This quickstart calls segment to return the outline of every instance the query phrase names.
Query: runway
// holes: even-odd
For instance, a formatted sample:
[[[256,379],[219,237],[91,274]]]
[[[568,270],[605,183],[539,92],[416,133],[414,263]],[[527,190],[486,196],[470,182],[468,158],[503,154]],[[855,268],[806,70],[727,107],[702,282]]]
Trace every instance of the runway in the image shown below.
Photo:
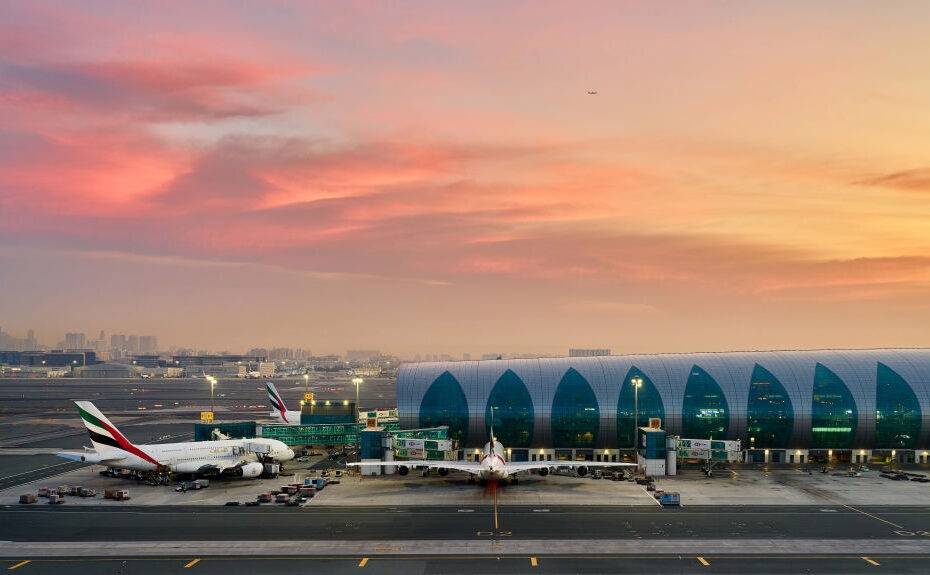
[[[486,573],[508,575],[564,573],[579,573],[746,574],[763,575],[772,573],[829,574],[871,573],[925,574],[928,555],[894,556],[883,555],[865,556],[835,554],[768,557],[751,557],[729,554],[692,556],[684,555],[649,556],[631,555],[584,555],[544,556],[522,555],[485,556],[313,556],[277,557],[260,555],[246,558],[215,556],[182,556],[147,558],[65,558],[22,560],[0,560],[0,569],[12,569],[18,575],[60,574],[66,568],[71,575],[128,574],[227,575],[231,573],[257,573],[272,572],[279,575],[315,573],[363,575],[367,572],[402,575],[431,574],[454,574],[471,575]]]
[[[47,507],[0,508],[0,540],[9,540],[0,547],[0,567],[24,573],[59,573],[64,568],[74,575],[105,573],[185,573],[223,574],[234,572],[304,573],[315,570],[328,573],[358,573],[360,568],[379,573],[507,573],[870,573],[875,572],[924,573],[930,554],[930,532],[920,529],[930,523],[930,509],[886,506],[852,510],[844,507],[753,507],[664,509],[656,507],[498,507],[498,529],[493,528],[493,507],[339,508],[239,508],[129,507],[90,509]]]
[[[36,505],[27,507],[9,506],[0,510],[0,540],[16,542],[201,541],[283,541],[468,540],[503,537],[513,540],[648,540],[653,539],[798,540],[845,539],[930,540],[930,509],[906,507],[871,507],[854,509],[840,506],[706,507],[667,508],[635,506],[593,508],[578,506],[552,507],[499,507],[496,530],[493,506],[457,507],[314,507],[292,508],[264,506],[260,507],[83,507]]]

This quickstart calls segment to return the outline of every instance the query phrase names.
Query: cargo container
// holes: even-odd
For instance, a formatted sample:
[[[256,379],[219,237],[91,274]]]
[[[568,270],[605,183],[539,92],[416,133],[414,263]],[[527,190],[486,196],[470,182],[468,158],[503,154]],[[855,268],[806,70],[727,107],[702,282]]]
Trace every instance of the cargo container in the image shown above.
[[[40,487],[38,490],[38,497],[48,497],[49,493],[49,489],[46,487]]]
[[[107,499],[114,499],[116,494],[119,490],[120,489],[114,488],[106,488],[105,490],[104,497]]]
[[[275,497],[275,502],[278,503],[283,503],[287,502],[289,496],[285,493],[277,493]]]
[[[257,501],[260,503],[269,503],[273,501],[271,493],[262,493],[257,496]]]
[[[30,493],[21,495],[19,500],[20,504],[31,504],[37,502],[37,498],[35,494]]]
[[[94,489],[86,488],[82,488],[79,494],[80,496],[85,498],[88,497],[94,497],[98,494],[97,493]]]
[[[130,495],[128,490],[117,490],[113,498],[118,501],[123,501],[131,499]]]
[[[49,504],[59,504],[64,503],[64,499],[59,495],[56,493],[54,493],[49,495]]]
[[[66,485],[62,485],[57,488],[57,491],[58,495],[63,496],[67,495],[69,492],[69,487]]]

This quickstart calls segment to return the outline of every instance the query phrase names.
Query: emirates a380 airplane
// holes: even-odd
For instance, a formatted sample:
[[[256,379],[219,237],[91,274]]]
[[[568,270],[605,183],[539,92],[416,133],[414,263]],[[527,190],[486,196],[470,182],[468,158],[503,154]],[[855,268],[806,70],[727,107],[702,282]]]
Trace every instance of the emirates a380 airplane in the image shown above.
[[[264,438],[141,445],[132,444],[90,401],[76,401],[75,405],[89,434],[94,450],[87,449],[83,452],[60,452],[55,454],[63,458],[141,472],[153,472],[186,473],[206,475],[220,474],[250,478],[260,476],[264,469],[262,460],[287,461],[294,458],[294,451],[281,441]]]
[[[502,444],[497,441],[493,432],[493,419],[490,426],[491,440],[485,444],[481,458],[478,462],[458,461],[411,460],[348,463],[349,466],[375,465],[386,466],[397,466],[399,475],[406,475],[411,467],[424,467],[430,469],[436,469],[441,476],[447,475],[449,470],[465,471],[475,476],[480,480],[493,482],[511,478],[517,473],[536,469],[541,476],[547,475],[551,467],[574,467],[580,476],[587,475],[587,467],[636,467],[635,463],[572,461],[507,462],[505,456],[506,451]]]

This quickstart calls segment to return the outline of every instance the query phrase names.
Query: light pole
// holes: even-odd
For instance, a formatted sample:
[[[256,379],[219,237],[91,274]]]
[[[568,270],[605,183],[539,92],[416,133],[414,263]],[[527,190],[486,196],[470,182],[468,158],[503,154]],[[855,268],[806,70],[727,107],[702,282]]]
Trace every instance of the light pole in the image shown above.
[[[643,378],[636,376],[631,379],[634,390],[634,420],[633,439],[632,437],[634,451],[636,448],[636,441],[638,426],[638,389],[643,385]]]
[[[355,385],[356,389],[355,416],[356,438],[356,463],[360,462],[360,431],[358,422],[359,404],[359,386],[363,383],[363,379],[359,377],[355,377],[352,381]]]
[[[216,382],[216,381],[215,377],[211,376],[210,375],[209,382],[210,380],[211,394],[211,415],[214,415],[214,389]]]
[[[309,391],[309,374],[304,373],[304,376],[306,388],[305,395],[305,400]]]

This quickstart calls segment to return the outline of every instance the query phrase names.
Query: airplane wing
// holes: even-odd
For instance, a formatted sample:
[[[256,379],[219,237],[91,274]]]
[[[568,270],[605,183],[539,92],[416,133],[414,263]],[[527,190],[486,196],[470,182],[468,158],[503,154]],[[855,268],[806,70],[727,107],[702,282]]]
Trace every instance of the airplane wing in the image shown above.
[[[120,456],[116,454],[105,454],[102,456],[94,452],[56,452],[56,456],[75,461],[98,464],[109,466],[115,465],[124,460],[126,456]]]
[[[456,461],[413,460],[395,460],[397,461],[357,462],[346,463],[350,466],[372,465],[389,466],[424,467],[432,469],[445,468],[443,469],[465,471],[472,474],[477,474],[484,469],[481,464],[476,462]]]
[[[543,468],[562,467],[586,467],[590,468],[601,467],[636,467],[637,463],[602,462],[590,461],[542,461],[538,462],[530,462],[508,463],[507,470],[511,473]]]

